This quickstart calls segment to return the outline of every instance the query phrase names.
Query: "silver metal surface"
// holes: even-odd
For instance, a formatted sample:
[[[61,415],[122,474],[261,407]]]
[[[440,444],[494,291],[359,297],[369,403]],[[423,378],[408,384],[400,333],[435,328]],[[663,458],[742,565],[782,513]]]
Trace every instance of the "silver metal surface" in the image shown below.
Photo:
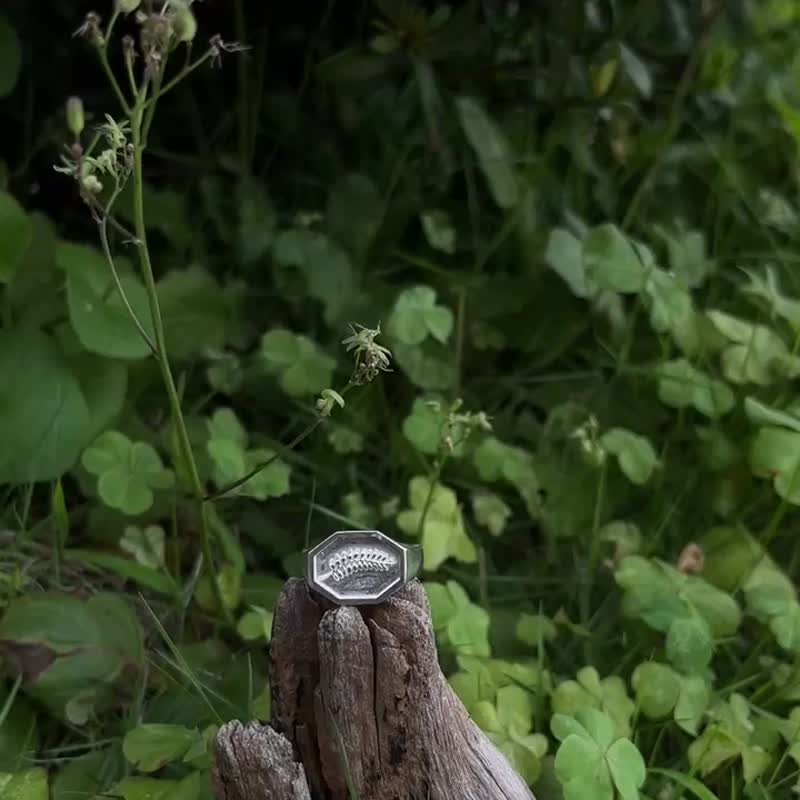
[[[358,605],[379,603],[391,596],[418,573],[422,563],[422,548],[418,545],[405,545],[394,541],[379,531],[370,530],[366,531],[338,531],[307,552],[306,579],[311,589],[340,605]]]

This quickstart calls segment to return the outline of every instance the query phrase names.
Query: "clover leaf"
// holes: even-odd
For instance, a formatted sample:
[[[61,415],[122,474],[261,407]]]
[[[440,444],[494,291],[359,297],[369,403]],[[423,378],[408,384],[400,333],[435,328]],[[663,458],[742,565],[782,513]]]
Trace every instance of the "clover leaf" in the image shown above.
[[[631,682],[636,694],[636,703],[641,712],[650,719],[657,720],[672,716],[679,727],[691,734],[696,735],[701,721],[710,699],[710,686],[705,678],[695,675],[682,675],[668,665],[650,661],[639,665],[633,672]]]
[[[387,331],[401,343],[412,346],[421,344],[430,336],[439,342],[446,343],[453,329],[453,315],[448,307],[436,304],[436,291],[429,286],[416,286],[402,291],[396,300],[394,308],[387,324]]]
[[[603,712],[590,708],[584,708],[574,718],[557,713],[552,717],[551,726],[554,734],[561,742],[555,761],[556,774],[564,789],[565,800],[613,800],[616,791],[623,800],[639,800],[639,788],[643,785],[646,775],[645,762],[635,745],[628,739],[615,734],[613,721]]]
[[[531,734],[533,716],[532,695],[520,686],[509,685],[497,689],[495,705],[485,700],[478,702],[469,709],[474,721],[486,732],[488,737],[508,759],[512,765],[529,784],[535,783],[541,770],[541,758],[546,754],[548,745],[547,739],[542,734]]]
[[[280,232],[273,242],[273,255],[276,262],[281,266],[298,268],[305,278],[309,295],[322,303],[325,308],[325,318],[329,323],[341,318],[357,294],[356,276],[350,257],[341,245],[322,233],[302,228],[298,228]]]
[[[126,760],[142,772],[154,772],[171,762],[180,760],[202,737],[198,730],[175,724],[150,723],[140,725],[128,732],[123,739],[122,748]]]
[[[686,359],[678,359],[663,362],[655,369],[658,380],[658,395],[662,402],[671,407],[680,408],[692,407],[705,416],[715,418],[724,415],[735,406],[735,397],[731,389],[723,382],[712,378],[694,367]]]
[[[597,670],[593,667],[584,667],[577,672],[576,679],[562,682],[554,691],[551,698],[552,708],[558,714],[575,716],[583,709],[597,709],[603,711],[613,723],[618,736],[629,736],[631,731],[630,720],[635,709],[635,704],[628,696],[624,681],[617,676],[611,676],[601,679]]]
[[[251,606],[240,618],[237,624],[237,632],[245,641],[260,640],[270,641],[271,636],[273,613],[262,607],[258,606]]]
[[[571,232],[563,228],[555,228],[550,234],[544,256],[547,265],[562,278],[577,297],[584,298],[593,297],[597,292],[597,287],[588,276],[583,258],[583,246],[581,240]]]
[[[336,365],[335,360],[324,353],[314,341],[305,336],[293,333],[285,329],[278,328],[267,332],[262,337],[260,351],[263,365],[268,373],[276,376],[281,387],[289,396],[296,397],[319,394],[324,389],[330,386]]]
[[[230,408],[218,408],[207,422],[209,437],[206,448],[214,467],[213,480],[218,487],[222,488],[238,480],[261,464],[269,463],[245,483],[234,490],[240,494],[262,500],[272,497],[284,496],[289,492],[290,468],[282,459],[274,459],[274,452],[266,448],[248,449],[248,435],[235,414]]]
[[[431,608],[433,626],[441,645],[452,648],[461,655],[489,657],[490,651],[488,638],[489,615],[483,608],[473,603],[462,587],[456,581],[447,581],[447,584],[429,583],[424,584]]]
[[[688,616],[674,619],[670,625],[666,639],[666,655],[675,667],[685,674],[703,673],[711,661],[713,654],[713,639],[707,622],[700,616],[695,613]]]
[[[540,614],[532,614],[522,613],[517,622],[515,628],[515,634],[519,640],[532,646],[536,647],[545,642],[553,641],[557,636],[558,631],[552,620],[547,616]]]
[[[487,436],[474,451],[472,456],[473,462],[483,480],[491,482],[503,480],[516,488],[526,505],[530,514],[535,515],[538,511],[538,495],[539,483],[531,454],[524,450],[504,443],[493,436]]]
[[[635,484],[642,485],[649,480],[658,464],[658,458],[650,441],[645,437],[622,428],[613,428],[605,433],[599,440],[606,451],[616,456],[622,472]]]
[[[418,475],[409,482],[409,498],[410,508],[399,513],[397,517],[398,526],[409,535],[421,535],[424,554],[424,567],[428,570],[435,570],[447,559],[451,557],[466,563],[475,563],[477,555],[474,545],[466,533],[461,509],[454,491],[441,484],[432,484],[428,478]]]
[[[687,618],[695,614],[704,620],[712,637],[731,636],[739,626],[741,613],[737,603],[729,594],[711,585],[700,577],[682,573],[664,562],[635,555],[621,559],[615,573],[615,579],[625,592],[623,599],[623,610],[626,615],[640,618],[653,629],[667,634],[675,620]],[[681,652],[684,636],[690,633],[680,630],[672,635],[678,637],[674,652]]]
[[[128,515],[142,514],[153,505],[154,491],[168,489],[173,485],[173,473],[164,467],[159,454],[150,444],[143,442],[133,442],[119,431],[107,431],[95,440],[84,452],[82,459],[83,466],[91,473],[98,477],[98,493],[105,504]]]
[[[617,226],[607,223],[598,226],[589,231],[582,244],[582,255],[587,281],[601,288],[616,292],[629,293],[639,292],[644,288],[648,271],[653,265],[653,256],[646,247],[628,238]]]
[[[689,292],[678,280],[675,275],[654,267],[648,274],[643,294],[647,299],[651,325],[657,333],[670,333],[684,351],[692,352],[697,349],[696,336],[695,314]]]
[[[139,564],[155,569],[159,569],[165,565],[165,536],[163,528],[157,525],[150,525],[143,528],[132,526],[126,527],[125,532],[119,543],[121,549],[131,554]]]
[[[793,505],[800,505],[800,432],[784,427],[761,427],[753,441],[750,452],[750,464],[754,475],[770,478],[776,493]]]
[[[506,504],[504,500],[495,493],[483,491],[473,493],[471,497],[473,512],[478,523],[489,530],[493,536],[501,535],[512,512],[511,508]]]
[[[421,453],[432,455],[437,453],[440,449],[442,437],[447,421],[447,413],[443,404],[435,399],[426,399],[417,397],[414,401],[411,411],[402,423],[402,432],[406,439]],[[463,452],[463,445],[459,448],[459,452]]]
[[[743,696],[734,692],[725,702],[718,703],[710,712],[710,720],[700,736],[689,746],[688,756],[690,767],[704,776],[713,772],[724,763],[737,759],[741,759],[745,784],[749,784],[765,772],[772,760],[770,753],[757,741],[757,729],[751,717],[749,704]]]
[[[450,217],[446,212],[438,210],[421,211],[420,218],[425,238],[431,247],[447,254],[454,254],[456,245],[456,233]]]
[[[722,335],[732,343],[723,350],[721,356],[722,370],[728,380],[735,384],[754,383],[761,385],[769,385],[779,376],[783,375],[793,377],[797,374],[797,360],[792,356],[783,340],[771,329],[763,325],[753,324],[720,311],[712,310],[707,312],[707,316]]]

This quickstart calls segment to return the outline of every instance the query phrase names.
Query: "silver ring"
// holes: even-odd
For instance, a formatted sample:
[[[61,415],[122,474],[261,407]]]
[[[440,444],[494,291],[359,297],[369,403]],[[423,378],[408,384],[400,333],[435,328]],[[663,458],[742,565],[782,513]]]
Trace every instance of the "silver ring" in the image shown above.
[[[398,591],[418,573],[422,564],[422,546],[401,544],[376,530],[337,531],[307,552],[306,569],[306,581],[311,589],[337,604],[344,605],[362,605],[379,603],[387,599]]]

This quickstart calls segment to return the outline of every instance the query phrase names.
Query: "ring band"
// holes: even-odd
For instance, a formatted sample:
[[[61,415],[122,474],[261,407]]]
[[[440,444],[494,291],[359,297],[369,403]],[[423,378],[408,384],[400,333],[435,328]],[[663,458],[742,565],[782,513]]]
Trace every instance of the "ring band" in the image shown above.
[[[417,575],[422,565],[422,547],[418,545],[408,545],[396,542],[379,531],[373,530],[337,531],[307,552],[306,569],[306,580],[309,588],[340,605],[363,605],[383,602],[398,591]]]

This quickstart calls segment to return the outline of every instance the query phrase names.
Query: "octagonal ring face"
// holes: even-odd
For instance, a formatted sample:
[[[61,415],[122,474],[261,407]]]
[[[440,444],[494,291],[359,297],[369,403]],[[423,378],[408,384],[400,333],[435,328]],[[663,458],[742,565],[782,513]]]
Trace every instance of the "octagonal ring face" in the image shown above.
[[[419,565],[422,548],[399,544],[378,531],[338,531],[307,552],[307,582],[313,590],[339,605],[362,605],[382,602],[401,588],[405,582],[415,575]]]

